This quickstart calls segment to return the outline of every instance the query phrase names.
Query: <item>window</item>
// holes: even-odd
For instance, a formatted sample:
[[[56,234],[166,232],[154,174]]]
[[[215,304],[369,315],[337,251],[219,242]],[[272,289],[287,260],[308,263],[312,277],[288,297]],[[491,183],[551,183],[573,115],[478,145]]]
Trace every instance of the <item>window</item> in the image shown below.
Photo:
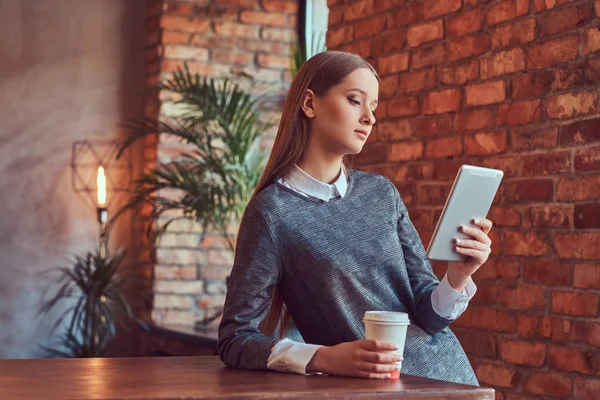
[[[329,10],[327,4],[327,0],[304,0],[304,8],[300,13],[300,20],[304,20],[304,23],[300,30],[301,38],[301,44],[305,46],[307,56],[309,57],[319,52],[326,50],[326,35],[328,24],[328,18]]]

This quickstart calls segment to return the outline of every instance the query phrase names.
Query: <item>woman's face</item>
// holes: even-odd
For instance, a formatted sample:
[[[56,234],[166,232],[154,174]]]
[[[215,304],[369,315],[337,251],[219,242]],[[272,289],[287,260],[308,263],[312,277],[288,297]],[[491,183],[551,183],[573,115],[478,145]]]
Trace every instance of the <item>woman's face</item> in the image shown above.
[[[313,92],[308,89],[303,106],[305,114],[311,121],[310,129],[311,141],[316,141],[326,152],[342,155],[359,153],[371,132],[372,127],[375,122],[374,112],[377,106],[378,98],[379,84],[375,76],[369,69],[360,68],[348,75],[343,81],[329,89],[323,97],[314,96]]]

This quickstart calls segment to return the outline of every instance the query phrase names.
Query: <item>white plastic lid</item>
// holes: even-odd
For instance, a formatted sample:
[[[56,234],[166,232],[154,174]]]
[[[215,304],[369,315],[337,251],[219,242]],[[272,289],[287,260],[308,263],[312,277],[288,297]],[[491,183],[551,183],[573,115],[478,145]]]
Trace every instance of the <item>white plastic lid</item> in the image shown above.
[[[410,324],[409,317],[407,313],[402,312],[380,311],[366,311],[363,320],[368,321],[385,323],[404,324]]]

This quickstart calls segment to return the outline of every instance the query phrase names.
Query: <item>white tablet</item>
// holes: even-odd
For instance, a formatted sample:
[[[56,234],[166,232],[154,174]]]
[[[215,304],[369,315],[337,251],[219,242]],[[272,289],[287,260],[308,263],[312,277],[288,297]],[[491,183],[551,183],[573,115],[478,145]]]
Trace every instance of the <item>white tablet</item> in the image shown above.
[[[461,224],[474,226],[473,219],[478,218],[486,218],[503,176],[503,172],[499,170],[466,165],[462,165],[456,177],[437,224],[426,253],[427,258],[433,260],[456,261],[465,261],[469,258],[453,250],[455,246],[453,241],[455,237],[462,239],[471,237],[457,230]]]

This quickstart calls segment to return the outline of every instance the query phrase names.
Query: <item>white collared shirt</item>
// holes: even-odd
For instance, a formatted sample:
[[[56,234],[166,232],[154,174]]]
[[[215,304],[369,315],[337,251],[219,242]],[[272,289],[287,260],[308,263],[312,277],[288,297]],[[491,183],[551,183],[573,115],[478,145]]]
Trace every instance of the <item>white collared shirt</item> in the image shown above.
[[[303,195],[319,199],[327,202],[331,199],[339,196],[344,197],[346,193],[348,185],[346,173],[343,167],[340,170],[339,176],[333,184],[329,184],[319,181],[308,174],[298,166],[295,163],[286,174],[278,181],[285,186],[290,188]]]
[[[322,200],[326,202],[335,197],[344,197],[348,188],[347,176],[342,166],[339,176],[334,183],[330,184],[319,181],[308,174],[295,164],[294,164],[278,182],[291,189],[305,196]],[[293,341],[287,338],[282,340],[272,348],[267,364],[267,368],[279,371],[289,371],[301,374],[306,374],[306,367],[313,357],[315,353],[322,346]],[[432,307],[437,314],[449,320],[456,320],[466,309],[469,301],[474,295],[477,289],[471,277],[465,289],[462,293],[455,290],[449,283],[446,274],[431,295]]]

